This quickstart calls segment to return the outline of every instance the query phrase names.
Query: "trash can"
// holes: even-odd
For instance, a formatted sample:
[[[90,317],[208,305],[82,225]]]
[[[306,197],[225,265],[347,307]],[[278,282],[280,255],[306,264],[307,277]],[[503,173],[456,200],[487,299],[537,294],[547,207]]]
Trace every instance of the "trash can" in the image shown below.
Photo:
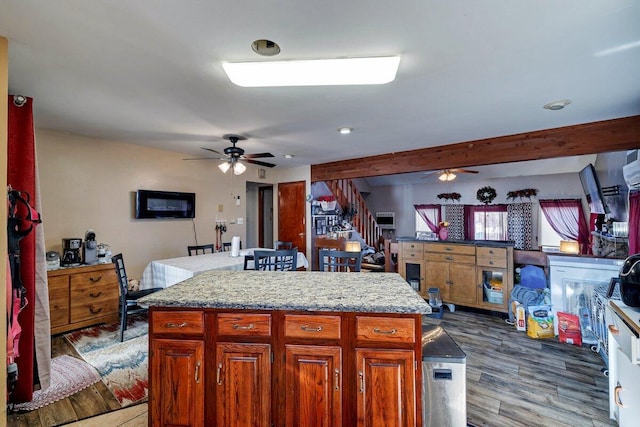
[[[435,426],[467,427],[466,400],[466,355],[442,327],[435,325],[423,325],[422,330],[422,357],[423,379],[422,390],[423,402],[423,427]]]

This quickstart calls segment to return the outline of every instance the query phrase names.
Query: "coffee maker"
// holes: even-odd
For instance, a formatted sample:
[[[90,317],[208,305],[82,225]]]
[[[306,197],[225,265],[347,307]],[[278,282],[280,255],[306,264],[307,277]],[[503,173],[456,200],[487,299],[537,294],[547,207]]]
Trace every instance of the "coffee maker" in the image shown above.
[[[81,264],[81,257],[80,252],[82,244],[82,238],[62,238],[62,244],[63,254],[61,262],[61,266],[72,266]]]
[[[97,241],[95,239],[95,232],[90,229],[85,232],[85,239],[83,247],[83,256],[84,264],[93,265],[98,263],[97,245]]]

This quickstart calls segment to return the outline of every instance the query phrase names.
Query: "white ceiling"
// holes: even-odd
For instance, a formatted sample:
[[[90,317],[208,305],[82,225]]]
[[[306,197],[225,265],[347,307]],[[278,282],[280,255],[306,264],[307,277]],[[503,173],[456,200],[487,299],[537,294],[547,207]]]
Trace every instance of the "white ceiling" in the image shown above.
[[[640,114],[640,0],[455,0],[326,0],[313,2],[288,0],[252,1],[139,0],[133,1],[61,0],[0,0],[0,35],[9,39],[9,93],[33,97],[36,126],[89,136],[130,142],[197,156],[207,155],[200,146],[220,150],[229,145],[221,136],[232,133],[250,138],[239,143],[248,153],[271,152],[278,167],[313,164],[636,115]],[[278,59],[297,59],[397,55],[402,57],[396,81],[382,86],[243,88],[232,85],[222,70],[221,62],[261,60],[249,47],[256,38],[272,39],[282,47]],[[548,111],[543,105],[563,98],[573,102],[562,111]],[[351,135],[339,135],[337,128],[344,126],[355,128]],[[287,152],[295,155],[294,159],[282,158]]]

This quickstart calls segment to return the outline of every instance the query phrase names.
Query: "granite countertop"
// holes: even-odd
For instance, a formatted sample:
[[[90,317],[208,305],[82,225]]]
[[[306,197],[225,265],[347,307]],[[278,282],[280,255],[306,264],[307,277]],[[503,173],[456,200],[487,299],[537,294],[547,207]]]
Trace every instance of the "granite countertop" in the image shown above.
[[[515,243],[514,241],[506,241],[484,240],[430,240],[418,239],[408,236],[410,237],[398,237],[397,240],[399,242],[415,242],[432,243],[455,244],[462,244],[480,246],[503,247],[513,247]]]
[[[310,271],[306,272],[225,271],[220,270],[211,270],[140,299],[139,304],[146,306],[232,309],[354,312],[424,314],[431,314],[431,308],[398,273],[334,273]]]

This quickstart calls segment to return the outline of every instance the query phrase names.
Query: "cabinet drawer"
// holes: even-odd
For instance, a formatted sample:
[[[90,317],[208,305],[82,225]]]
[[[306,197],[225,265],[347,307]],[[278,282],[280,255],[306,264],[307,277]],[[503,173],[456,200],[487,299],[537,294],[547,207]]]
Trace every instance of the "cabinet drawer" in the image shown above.
[[[204,330],[204,313],[200,311],[169,311],[165,312],[153,312],[151,322],[154,334],[171,334],[175,333],[196,335],[197,334],[203,334]]]
[[[114,288],[116,292],[119,292],[119,288],[118,281],[115,269],[108,269],[110,270],[105,270],[74,274],[70,276],[70,282],[72,291],[79,286],[84,288],[89,287],[101,289],[104,287]]]
[[[405,261],[417,260],[420,261],[424,259],[424,254],[422,250],[403,249],[402,254],[402,259]]]
[[[424,243],[414,242],[405,242],[401,244],[401,249],[403,252],[406,251],[417,251],[422,252],[424,249]]]
[[[70,321],[73,323],[91,319],[92,318],[112,315],[118,312],[119,302],[119,288],[117,283],[112,283],[104,282],[100,279],[101,284],[97,285],[93,282],[77,280],[77,277],[71,275],[70,308]]]
[[[425,253],[425,258],[427,261],[444,262],[464,264],[475,264],[476,260],[475,256],[471,255],[463,255],[452,253],[432,253],[428,252],[430,253]]]
[[[415,323],[414,319],[408,318],[380,317],[374,317],[356,316],[356,328],[357,340],[367,342],[378,342],[382,341],[386,342],[407,343],[411,343],[415,342]]]
[[[483,247],[477,247],[477,257],[494,258],[501,258],[506,260],[507,254],[507,248]]]
[[[483,257],[478,256],[477,261],[477,265],[482,267],[497,268],[507,268],[507,261],[505,257],[487,257],[483,256]]]
[[[476,255],[476,247],[469,245],[450,244],[438,243],[426,243],[424,248],[425,252],[431,252],[452,254],[463,255]]]
[[[271,336],[271,314],[248,314],[226,313],[222,313],[218,315],[218,323],[217,334],[222,335],[249,336]]]
[[[612,335],[620,349],[629,359],[634,364],[640,364],[640,340],[626,324],[614,313],[614,325],[610,325],[609,328],[611,331]]]
[[[330,339],[340,339],[341,335],[341,320],[340,316],[319,315],[285,315],[285,338],[307,338]]]

